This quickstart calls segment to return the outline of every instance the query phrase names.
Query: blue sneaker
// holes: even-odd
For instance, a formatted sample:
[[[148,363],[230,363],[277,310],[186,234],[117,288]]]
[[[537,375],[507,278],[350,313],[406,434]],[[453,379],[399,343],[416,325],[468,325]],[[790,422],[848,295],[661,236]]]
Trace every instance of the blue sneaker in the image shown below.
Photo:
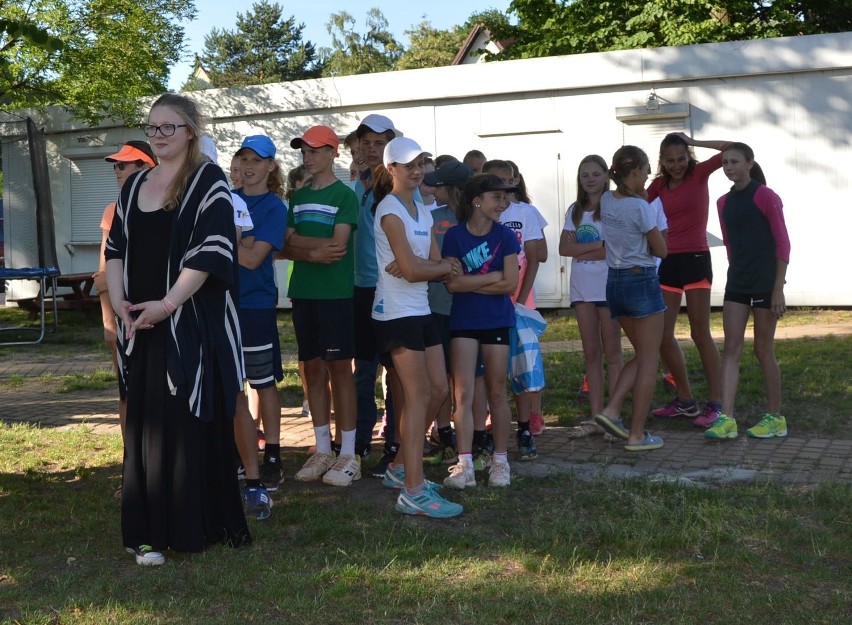
[[[422,515],[434,518],[451,518],[460,515],[463,511],[463,507],[459,504],[451,502],[445,499],[427,485],[418,496],[408,495],[405,489],[401,490],[394,508],[400,513],[412,515]]]
[[[393,468],[389,465],[386,470],[384,475],[382,485],[387,488],[400,489],[404,487],[405,475],[405,470],[404,465],[400,464]]]
[[[518,433],[517,438],[518,451],[520,460],[525,461],[535,459],[537,456],[537,450],[535,444],[535,439],[529,431],[527,430]]]
[[[271,508],[273,503],[265,487],[262,486],[258,487],[244,487],[243,494],[246,516],[252,516],[257,520],[266,520],[271,514]]]
[[[388,468],[383,479],[383,486],[387,488],[391,488],[399,490],[404,488],[405,474],[404,465],[399,465],[394,469]],[[442,486],[429,480],[424,480],[424,483],[427,489],[434,491],[439,491]]]

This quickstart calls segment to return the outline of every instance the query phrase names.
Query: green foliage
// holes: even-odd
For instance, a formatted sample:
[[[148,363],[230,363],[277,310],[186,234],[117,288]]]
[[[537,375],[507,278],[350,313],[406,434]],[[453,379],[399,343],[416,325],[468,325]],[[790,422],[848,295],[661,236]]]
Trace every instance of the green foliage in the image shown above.
[[[251,10],[237,15],[236,30],[214,29],[205,38],[205,47],[200,59],[215,87],[228,87],[288,81],[320,77],[322,66],[314,44],[301,38],[305,24],[297,24],[293,15],[285,20],[282,14],[283,8],[278,4],[263,0],[253,4]]]
[[[477,24],[481,24],[490,30],[493,29],[499,29],[508,27],[510,23],[508,16],[504,13],[495,9],[490,9],[485,11],[474,12],[466,21],[463,26],[466,34]]]
[[[362,35],[355,30],[356,20],[350,13],[343,11],[332,14],[326,26],[328,31],[332,36],[332,49],[322,48],[321,53],[326,62],[323,71],[323,76],[337,76],[392,71],[403,52],[403,47],[393,36],[388,29],[388,22],[378,7],[368,10],[366,18],[367,31]]]
[[[25,41],[32,45],[50,52],[59,52],[65,47],[65,43],[61,39],[54,37],[46,30],[32,23],[26,21],[12,18],[14,19],[0,19],[0,33],[4,33],[8,41],[21,40]]]
[[[440,30],[433,27],[429,21],[425,19],[405,32],[409,39],[410,45],[400,57],[396,64],[395,69],[401,70],[445,66],[450,65],[459,49],[464,42],[468,31],[462,27],[458,27],[452,30]]]
[[[497,59],[537,57],[625,49],[670,46],[847,31],[852,29],[852,3],[848,0],[769,1],[733,0],[625,0],[621,1],[563,0],[513,0],[508,10],[519,18],[517,25],[496,25],[492,30],[496,38],[514,40],[513,46],[496,55]]]
[[[461,48],[472,29],[481,24],[491,31],[495,30],[505,31],[510,25],[507,15],[495,9],[473,13],[463,24],[448,30],[440,30],[433,27],[429,21],[425,19],[408,30],[404,31],[409,40],[409,46],[399,58],[394,69],[401,70],[445,66],[450,65]]]
[[[170,66],[180,60],[184,47],[184,32],[181,22],[195,18],[194,0],[137,0],[133,2],[116,2],[112,0],[10,0],[0,3],[0,93],[4,106],[11,108],[63,106],[78,118],[92,124],[110,116],[132,124],[138,121],[138,102],[140,97],[164,91]]]

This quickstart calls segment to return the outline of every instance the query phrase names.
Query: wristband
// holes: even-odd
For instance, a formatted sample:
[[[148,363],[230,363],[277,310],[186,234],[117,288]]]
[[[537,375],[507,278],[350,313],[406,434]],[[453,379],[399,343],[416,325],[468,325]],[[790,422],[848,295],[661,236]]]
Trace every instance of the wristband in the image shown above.
[[[162,305],[168,316],[169,316],[175,312],[176,308],[173,304],[171,304],[165,296],[161,301]]]

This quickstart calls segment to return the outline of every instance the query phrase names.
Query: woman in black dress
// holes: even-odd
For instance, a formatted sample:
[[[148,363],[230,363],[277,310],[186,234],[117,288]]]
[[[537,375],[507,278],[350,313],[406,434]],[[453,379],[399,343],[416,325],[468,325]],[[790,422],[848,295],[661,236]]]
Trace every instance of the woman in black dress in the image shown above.
[[[110,299],[118,320],[118,349],[129,394],[124,457],[121,519],[124,546],[143,565],[164,564],[163,550],[200,551],[212,543],[244,544],[250,541],[233,462],[233,423],[236,395],[241,391],[243,375],[237,305],[235,234],[231,197],[223,170],[201,158],[199,113],[193,101],[178,94],[164,94],[152,105],[144,130],[161,167],[129,177],[121,192],[105,252]]]

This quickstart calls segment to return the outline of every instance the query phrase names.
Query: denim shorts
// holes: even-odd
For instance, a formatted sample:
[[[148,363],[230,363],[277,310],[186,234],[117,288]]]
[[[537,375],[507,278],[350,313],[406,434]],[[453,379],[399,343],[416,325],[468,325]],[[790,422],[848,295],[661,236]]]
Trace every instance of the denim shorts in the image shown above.
[[[643,318],[666,311],[655,267],[632,267],[624,269],[609,268],[606,289],[607,301],[613,319],[620,317]]]

